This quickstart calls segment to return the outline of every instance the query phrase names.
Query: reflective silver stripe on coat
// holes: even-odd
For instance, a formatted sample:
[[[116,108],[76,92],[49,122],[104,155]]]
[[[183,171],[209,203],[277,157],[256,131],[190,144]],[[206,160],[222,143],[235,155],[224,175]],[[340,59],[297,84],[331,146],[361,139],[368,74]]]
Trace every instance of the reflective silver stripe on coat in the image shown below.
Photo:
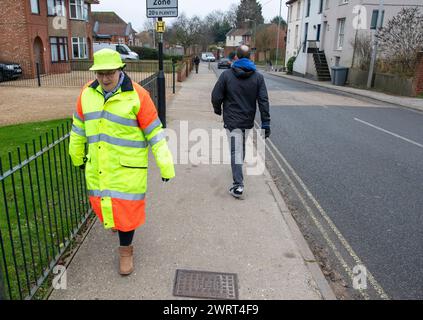
[[[162,131],[160,132],[149,140],[148,143],[152,146],[164,139],[166,138],[166,134],[165,131]]]
[[[147,135],[149,134],[155,129],[161,125],[162,125],[162,124],[159,118],[157,119],[150,124],[146,129],[143,129],[144,134]]]
[[[88,141],[89,144],[96,143],[101,141],[106,142],[110,144],[124,147],[143,148],[147,148],[147,143],[144,141],[134,141],[123,139],[112,137],[105,134],[98,134],[100,135],[96,135],[87,137]]]
[[[72,131],[81,136],[85,137],[86,135],[85,130],[82,129],[74,125],[72,125]]]
[[[143,193],[140,194],[124,193],[116,191],[106,190],[88,190],[88,192],[89,196],[102,197],[108,197],[126,200],[144,200],[145,198],[145,194]]]
[[[86,113],[84,116],[87,122],[89,120],[106,119],[112,122],[117,123],[123,125],[134,127],[139,127],[137,120],[124,118],[106,111],[98,111],[100,112],[96,112]]]
[[[83,118],[82,120],[81,118],[77,112],[75,112],[74,115],[75,118],[82,122],[84,122]]]

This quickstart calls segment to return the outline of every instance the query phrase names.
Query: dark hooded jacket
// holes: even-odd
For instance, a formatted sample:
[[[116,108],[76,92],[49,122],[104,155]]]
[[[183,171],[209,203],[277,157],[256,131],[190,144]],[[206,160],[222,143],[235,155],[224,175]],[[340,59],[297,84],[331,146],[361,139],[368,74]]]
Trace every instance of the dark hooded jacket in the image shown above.
[[[230,130],[237,129],[249,129],[253,128],[257,105],[258,104],[261,116],[262,127],[269,127],[270,123],[269,104],[268,94],[264,80],[263,75],[257,72],[254,63],[249,60],[244,58],[233,63],[232,68],[222,73],[214,87],[212,94],[212,104],[216,114],[221,114],[223,105],[223,111],[224,127]]]

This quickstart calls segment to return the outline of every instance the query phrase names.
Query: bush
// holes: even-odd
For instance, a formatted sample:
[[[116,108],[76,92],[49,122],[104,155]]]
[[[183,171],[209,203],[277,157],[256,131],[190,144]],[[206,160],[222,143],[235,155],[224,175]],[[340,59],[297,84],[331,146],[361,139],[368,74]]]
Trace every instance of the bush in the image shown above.
[[[140,60],[158,60],[158,51],[157,49],[142,47],[130,46],[129,48],[138,54],[140,58]],[[183,56],[169,55],[164,54],[164,60],[171,60],[174,62],[181,61],[183,58]]]
[[[293,72],[293,66],[296,59],[296,57],[292,57],[288,60],[287,65],[287,74],[291,74],[292,76]]]

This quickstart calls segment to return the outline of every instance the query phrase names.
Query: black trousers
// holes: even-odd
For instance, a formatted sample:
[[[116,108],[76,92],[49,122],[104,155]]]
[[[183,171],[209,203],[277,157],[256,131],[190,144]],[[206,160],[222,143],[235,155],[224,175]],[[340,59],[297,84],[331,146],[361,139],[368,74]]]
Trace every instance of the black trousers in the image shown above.
[[[120,246],[128,246],[132,244],[133,238],[135,231],[135,230],[127,232],[119,231],[118,232],[120,244]]]

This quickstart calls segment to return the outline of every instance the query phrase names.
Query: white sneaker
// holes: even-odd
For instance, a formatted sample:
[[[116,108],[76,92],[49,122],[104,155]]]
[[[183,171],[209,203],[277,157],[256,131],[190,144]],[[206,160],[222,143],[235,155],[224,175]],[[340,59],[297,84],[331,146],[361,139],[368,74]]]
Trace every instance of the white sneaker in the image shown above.
[[[243,194],[244,189],[243,186],[233,186],[229,189],[229,193],[234,197],[237,198],[241,198]]]

